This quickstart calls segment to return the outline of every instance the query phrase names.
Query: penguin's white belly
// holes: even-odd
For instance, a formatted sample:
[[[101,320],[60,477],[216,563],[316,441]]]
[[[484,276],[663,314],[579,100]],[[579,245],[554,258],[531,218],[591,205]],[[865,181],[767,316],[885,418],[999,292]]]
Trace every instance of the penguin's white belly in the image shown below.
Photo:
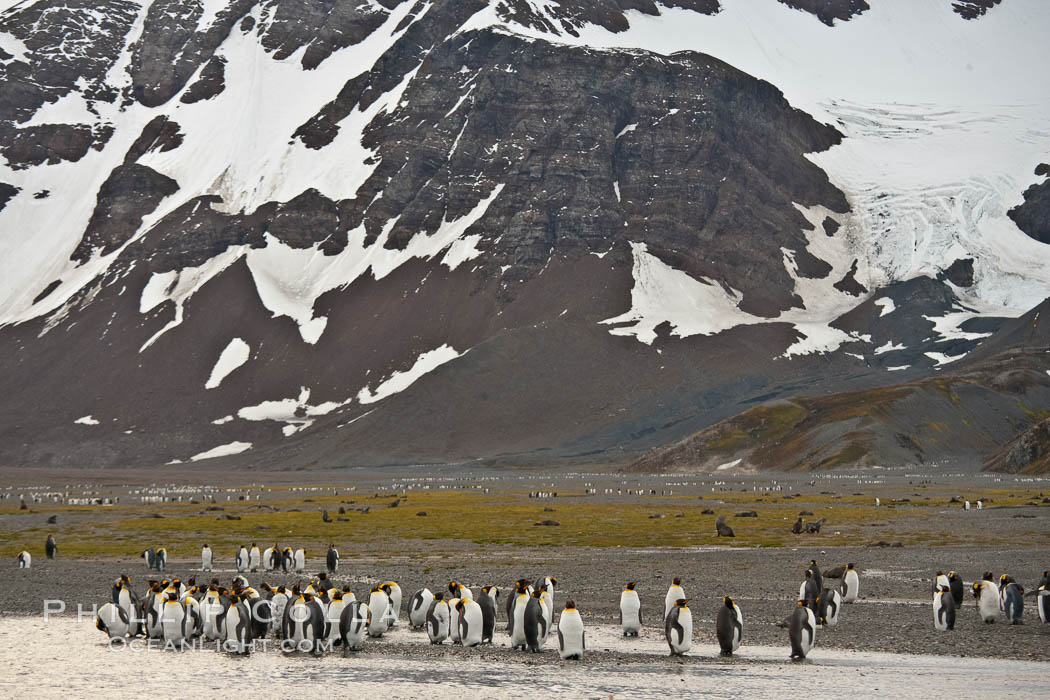
[[[669,590],[665,598],[664,618],[666,621],[666,617],[675,606],[675,601],[686,598],[684,592],[680,587],[676,586]]]
[[[305,567],[305,551],[301,549],[296,551],[294,556],[295,566],[296,572],[300,573],[304,571]]]
[[[459,602],[459,599],[453,599],[449,601],[449,638],[454,643],[461,643],[459,619],[459,612],[456,608],[456,604]]]

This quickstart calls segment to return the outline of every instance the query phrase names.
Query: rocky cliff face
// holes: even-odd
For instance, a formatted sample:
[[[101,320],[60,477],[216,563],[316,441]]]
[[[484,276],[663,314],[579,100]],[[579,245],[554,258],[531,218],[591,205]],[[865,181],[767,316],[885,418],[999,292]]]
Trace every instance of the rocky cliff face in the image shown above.
[[[655,26],[674,47],[676,25],[749,32],[763,26],[792,27],[817,43],[848,26],[876,32],[889,20],[877,3],[770,1],[757,9],[715,0],[552,2],[415,0],[351,3],[242,0],[38,3],[13,6],[0,15],[0,244],[4,253],[0,339],[0,462],[37,465],[147,465],[224,456],[234,464],[280,467],[482,460],[513,463],[558,460],[622,462],[763,402],[923,379],[964,355],[1042,297],[1043,250],[1026,251],[1023,269],[1012,263],[1013,244],[986,238],[985,227],[1015,226],[981,180],[967,180],[953,196],[884,171],[885,194],[863,180],[883,165],[848,153],[929,128],[931,142],[984,121],[892,113],[866,103],[826,101],[800,110],[801,83],[777,85],[742,70],[763,47],[724,49],[725,61],[701,50],[653,50]],[[946,3],[926,21],[934,31],[999,31],[996,3]],[[1034,187],[1011,216],[1039,247],[1039,196]],[[897,211],[933,220],[930,239],[901,248],[896,238],[912,224]],[[994,182],[1018,196],[1023,187],[1005,174]],[[1025,148],[1038,152],[1040,140],[1026,131]]]

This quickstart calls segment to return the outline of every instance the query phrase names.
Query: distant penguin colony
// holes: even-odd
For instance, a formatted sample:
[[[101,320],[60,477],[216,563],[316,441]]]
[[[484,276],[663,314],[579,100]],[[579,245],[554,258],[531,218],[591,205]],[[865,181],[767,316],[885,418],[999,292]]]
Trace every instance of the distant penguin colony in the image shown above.
[[[200,640],[214,641],[233,654],[249,654],[257,640],[279,639],[282,650],[320,654],[339,647],[346,654],[361,649],[399,624],[403,591],[395,580],[373,585],[365,599],[358,600],[349,585],[340,588],[335,579],[339,555],[334,543],[328,546],[324,572],[290,586],[251,585],[242,572],[255,566],[269,570],[305,568],[305,550],[271,546],[262,554],[255,544],[238,547],[234,561],[238,572],[227,589],[215,577],[207,584],[198,584],[195,579],[150,579],[141,595],[134,590],[127,574],[115,580],[110,598],[96,612],[96,627],[112,641],[141,636],[177,646]],[[424,632],[432,645],[450,643],[469,648],[494,643],[501,591],[492,584],[476,590],[454,579],[436,593],[423,586],[408,599],[407,618],[411,631]],[[587,648],[584,615],[572,599],[556,614],[554,610],[555,576],[516,580],[505,607],[510,648],[540,653],[555,633],[560,659],[581,661]],[[833,628],[840,620],[843,604],[859,600],[860,574],[854,562],[835,568],[823,575],[816,559],[808,561],[791,616],[781,624],[788,629],[791,659],[805,660],[816,646],[817,627]],[[1011,576],[987,573],[971,586],[980,619],[989,624],[1003,617],[1012,624],[1022,624],[1025,590]],[[688,655],[694,643],[693,615],[680,577],[674,577],[664,597],[663,634],[672,657]],[[956,571],[937,571],[933,578],[934,630],[948,632],[955,628],[965,588]],[[743,614],[732,596],[723,596],[714,614],[715,634],[721,656],[732,656],[741,649],[743,638]],[[628,582],[620,592],[619,625],[624,638],[642,635],[642,605],[636,581]],[[1033,595],[1041,622],[1050,621],[1050,571],[1045,571]],[[149,570],[164,571],[167,553],[163,547],[141,551]],[[201,571],[211,571],[214,552],[206,543],[201,550]],[[26,550],[18,554],[18,567],[29,568],[32,556]],[[826,586],[827,581],[841,577],[841,585]]]

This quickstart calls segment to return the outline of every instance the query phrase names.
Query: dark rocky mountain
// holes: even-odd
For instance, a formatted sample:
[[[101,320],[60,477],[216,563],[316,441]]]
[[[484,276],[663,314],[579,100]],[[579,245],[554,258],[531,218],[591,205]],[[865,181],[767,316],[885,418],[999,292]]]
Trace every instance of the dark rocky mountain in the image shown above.
[[[1017,338],[1017,316],[1047,295],[1038,251],[1018,270],[1006,243],[988,238],[984,222],[1024,230],[1039,247],[1043,192],[1033,185],[1007,219],[1004,204],[1022,197],[1012,174],[955,185],[963,202],[922,200],[891,171],[882,194],[856,181],[851,145],[893,143],[900,133],[931,128],[928,114],[911,119],[873,107],[795,104],[803,83],[779,86],[698,50],[653,50],[649,28],[680,20],[735,31],[741,19],[797,23],[817,44],[842,27],[886,20],[878,2],[778,0],[758,14],[730,0],[466,1],[191,0],[15,3],[0,16],[0,278],[0,464],[144,466],[221,457],[235,467],[283,468],[472,461],[509,464],[577,461],[622,464],[695,433],[721,435],[772,411],[776,430],[806,438],[806,449],[771,453],[732,440],[733,450],[683,449],[645,458],[643,468],[702,463],[747,452],[757,468],[818,468],[876,460],[974,459],[1028,427],[1013,388],[1044,400],[1040,354]],[[1002,414],[939,444],[909,420],[959,413],[954,394]],[[948,32],[996,21],[996,3],[946,3],[935,20]],[[901,247],[893,236],[914,224],[885,209],[888,202],[933,221],[931,239]],[[884,407],[860,417],[857,402]],[[1002,389],[1002,372],[1021,373]],[[1041,143],[1024,131],[1034,157]]]

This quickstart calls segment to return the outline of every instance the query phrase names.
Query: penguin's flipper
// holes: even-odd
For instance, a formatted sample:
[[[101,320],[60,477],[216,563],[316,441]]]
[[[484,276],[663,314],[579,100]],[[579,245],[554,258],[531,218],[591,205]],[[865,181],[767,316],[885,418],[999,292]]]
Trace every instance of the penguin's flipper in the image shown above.
[[[562,652],[564,651],[564,640],[563,635],[559,626],[558,633],[559,651]]]

